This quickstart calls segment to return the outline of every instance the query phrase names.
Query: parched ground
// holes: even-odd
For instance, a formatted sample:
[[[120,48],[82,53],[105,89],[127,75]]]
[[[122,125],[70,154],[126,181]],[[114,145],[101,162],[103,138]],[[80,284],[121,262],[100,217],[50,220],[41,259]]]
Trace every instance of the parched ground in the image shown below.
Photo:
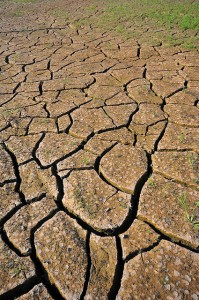
[[[198,280],[199,260],[198,254],[199,238],[199,60],[198,50],[186,50],[180,43],[169,48],[164,39],[166,29],[156,29],[145,20],[133,27],[137,33],[134,37],[124,36],[97,24],[103,9],[104,2],[98,3],[94,12],[90,1],[19,1],[0,1],[0,218],[0,299],[38,299],[133,300],[171,299],[199,300]],[[177,35],[186,38],[188,33],[177,31]]]

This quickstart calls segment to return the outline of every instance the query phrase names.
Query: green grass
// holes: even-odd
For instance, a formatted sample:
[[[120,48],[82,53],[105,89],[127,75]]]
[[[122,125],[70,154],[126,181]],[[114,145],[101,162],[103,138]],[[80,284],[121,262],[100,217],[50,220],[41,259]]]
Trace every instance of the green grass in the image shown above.
[[[168,26],[168,27],[176,25],[183,30],[192,29],[199,30],[199,2],[196,2],[190,5],[190,1],[185,0],[183,1],[149,0],[145,0],[129,1],[131,0],[121,1],[122,0],[111,1],[107,0],[106,2],[105,9],[101,21],[109,24],[120,21],[126,21],[133,22],[138,18],[143,21],[143,20],[148,19],[154,20],[159,22],[159,24]]]
[[[178,137],[179,141],[182,142],[184,141],[185,135],[182,131]]]
[[[136,33],[136,26],[145,23],[145,25],[153,26],[156,29],[163,28],[167,30],[168,34],[164,34],[160,37],[165,39],[168,44],[173,45],[183,44],[186,48],[194,49],[198,41],[198,37],[194,35],[199,30],[199,0],[191,4],[189,0],[173,0],[175,1],[167,0],[128,0],[124,1],[120,0],[105,0],[103,4],[99,1],[95,2],[98,4],[92,6],[91,10],[94,11],[100,10],[103,6],[103,10],[102,15],[98,16],[97,25],[102,27],[108,30],[112,30],[116,33],[125,36],[128,38],[136,36],[139,36],[139,32]],[[179,37],[178,34],[172,36],[170,32],[172,30],[174,31],[178,30],[185,35]],[[191,34],[185,37],[187,30],[195,31],[193,35]],[[158,33],[154,33],[154,38],[159,37]]]
[[[56,17],[66,19],[66,21],[69,17],[69,16],[68,12],[60,9],[54,9],[56,10],[52,10],[52,15]]]
[[[199,155],[196,153],[192,154],[194,153],[190,154],[190,152],[187,156],[187,158],[191,167],[194,169],[196,165],[196,163],[199,157]]]
[[[185,213],[187,221],[195,228],[193,229],[199,230],[199,221],[196,217],[195,214],[190,214],[189,209],[187,205],[187,199],[186,192],[183,192],[182,194],[178,196],[178,201],[181,206],[183,209]],[[195,208],[198,208],[199,206],[199,201],[196,201],[195,204]]]

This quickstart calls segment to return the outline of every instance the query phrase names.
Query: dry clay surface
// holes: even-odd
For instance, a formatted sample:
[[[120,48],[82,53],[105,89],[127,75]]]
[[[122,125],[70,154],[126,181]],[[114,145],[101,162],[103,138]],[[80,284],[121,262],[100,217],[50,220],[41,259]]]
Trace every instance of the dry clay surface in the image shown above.
[[[103,300],[107,299],[128,300],[176,299],[199,300],[198,280],[199,260],[198,254],[199,238],[199,59],[198,51],[188,51],[177,47],[171,48],[147,43],[146,27],[140,27],[141,42],[136,39],[126,39],[94,26],[74,26],[60,15],[50,13],[66,6],[66,1],[44,1],[21,4],[1,1],[0,14],[0,207],[0,299],[28,299]],[[68,13],[77,20],[83,17],[82,2],[68,2]],[[16,11],[25,9],[27,13],[22,16]],[[92,3],[84,1],[85,6]]]

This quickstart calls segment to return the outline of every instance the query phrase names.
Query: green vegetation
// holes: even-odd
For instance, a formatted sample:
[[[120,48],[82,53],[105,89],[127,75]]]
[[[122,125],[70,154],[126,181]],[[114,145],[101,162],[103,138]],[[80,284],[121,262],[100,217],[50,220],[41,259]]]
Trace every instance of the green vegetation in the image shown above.
[[[182,142],[184,141],[185,134],[182,132],[181,133],[178,137],[179,141]]]
[[[186,192],[182,192],[184,193],[178,196],[178,201],[179,203],[182,207],[185,213],[187,221],[189,221],[195,229],[199,230],[199,221],[194,214],[190,214],[189,209],[187,206],[187,199]],[[195,204],[195,208],[198,208],[199,206],[199,201],[196,201]]]
[[[52,11],[52,14],[53,16],[65,19],[68,19],[69,17],[68,13],[65,11],[60,9],[56,9]]]
[[[117,24],[122,21],[135,22],[135,20],[139,19],[143,21],[147,19],[152,20],[158,21],[159,25],[165,25],[168,27],[176,26],[184,30],[190,29],[199,30],[199,2],[197,2],[190,4],[190,1],[186,0],[182,1],[176,0],[177,1],[165,0],[138,0],[132,1],[128,0],[124,1],[120,0],[115,1],[107,0],[106,3],[104,12],[100,21],[100,23],[112,25],[113,26]]]
[[[15,11],[10,13],[10,15],[14,17],[18,17],[22,16],[27,12],[23,10],[15,10]]]
[[[76,201],[79,208],[84,210],[88,212],[90,219],[95,218],[97,210],[97,208],[95,204],[93,203],[88,203],[90,202],[86,199],[85,198],[83,194],[83,187],[79,183],[74,192],[74,197]]]
[[[198,161],[199,155],[197,153],[193,154],[195,153],[190,154],[190,152],[187,156],[187,158],[191,167],[194,169],[196,165],[197,159]]]
[[[85,154],[83,157],[83,164],[88,165],[89,165],[89,159]]]
[[[153,188],[156,188],[156,184],[154,180],[155,179],[149,178],[147,183],[148,183],[149,186]]]
[[[13,277],[15,277],[19,275],[24,269],[23,265],[20,265],[14,269],[13,270]]]
[[[198,41],[198,37],[196,34],[199,29],[199,2],[197,1],[192,3],[188,0],[174,0],[176,1],[168,0],[133,0],[135,1],[128,0],[124,1],[120,0],[113,1],[109,0],[104,1],[102,6],[99,1],[94,5],[85,9],[85,13],[92,12],[101,11],[101,7],[104,7],[101,15],[98,15],[97,25],[102,27],[107,30],[113,30],[117,34],[121,35],[127,38],[140,36],[139,25],[143,24],[149,26],[154,29],[152,40],[156,41],[164,39],[164,41],[170,45],[184,45],[184,47],[192,49],[195,48]],[[90,23],[96,22],[94,14],[93,17],[89,17]],[[82,22],[82,26],[87,20],[78,20],[78,24]],[[166,29],[166,34],[160,31]],[[189,34],[186,34],[186,30],[190,30]]]

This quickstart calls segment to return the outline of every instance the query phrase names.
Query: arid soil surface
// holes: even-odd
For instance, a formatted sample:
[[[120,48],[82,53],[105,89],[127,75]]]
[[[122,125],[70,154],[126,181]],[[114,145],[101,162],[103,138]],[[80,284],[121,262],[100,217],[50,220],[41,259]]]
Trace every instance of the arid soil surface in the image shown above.
[[[41,299],[129,300],[176,299],[199,300],[198,280],[199,260],[198,254],[199,238],[199,67],[198,50],[187,50],[179,46],[167,48],[163,43],[151,43],[153,32],[146,23],[139,24],[140,37],[127,39],[93,24],[76,26],[65,17],[64,8],[72,20],[86,18],[83,7],[91,5],[91,1],[43,1],[23,4],[0,0],[0,204],[1,230],[0,253],[0,299]],[[100,4],[96,19],[100,11]]]

